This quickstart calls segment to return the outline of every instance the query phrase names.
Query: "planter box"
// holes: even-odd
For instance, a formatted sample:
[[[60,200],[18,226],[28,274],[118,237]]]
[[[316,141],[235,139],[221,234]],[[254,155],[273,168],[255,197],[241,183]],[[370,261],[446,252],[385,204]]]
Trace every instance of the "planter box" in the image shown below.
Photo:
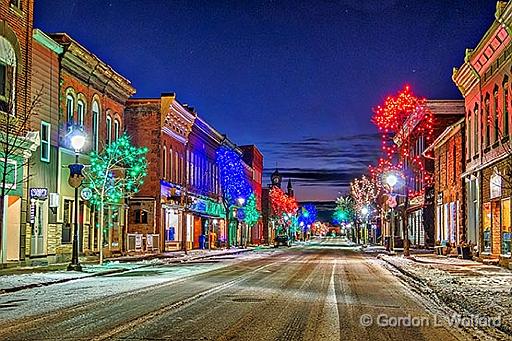
[[[466,246],[457,246],[457,252],[460,258],[465,259],[472,259],[471,248],[472,247]]]

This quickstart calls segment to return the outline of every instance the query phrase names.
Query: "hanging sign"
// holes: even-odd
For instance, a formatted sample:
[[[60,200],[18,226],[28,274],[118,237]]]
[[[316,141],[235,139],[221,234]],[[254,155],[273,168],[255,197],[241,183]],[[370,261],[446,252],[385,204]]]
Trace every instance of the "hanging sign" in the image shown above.
[[[82,189],[80,194],[82,199],[86,201],[90,200],[93,194],[91,189],[87,187],[86,187]]]

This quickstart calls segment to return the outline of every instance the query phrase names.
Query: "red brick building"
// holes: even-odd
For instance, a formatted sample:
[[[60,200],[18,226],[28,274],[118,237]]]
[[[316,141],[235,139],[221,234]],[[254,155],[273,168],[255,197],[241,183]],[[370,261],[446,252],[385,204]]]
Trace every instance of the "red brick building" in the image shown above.
[[[242,150],[242,156],[243,160],[251,169],[250,179],[249,179],[254,193],[256,197],[257,207],[260,212],[262,211],[262,184],[263,162],[263,156],[262,154],[255,145],[246,145],[238,147]],[[250,227],[251,229],[251,243],[257,245],[264,242],[263,223],[261,219],[255,226]]]
[[[464,170],[465,163],[464,146],[464,119],[462,119],[447,128],[434,142],[428,149],[433,151],[435,166],[435,200],[435,232],[434,234],[437,245],[447,246],[450,245],[455,252],[455,246],[465,242],[475,243],[467,238],[464,221],[464,184],[461,176]]]
[[[492,258],[498,260],[504,265],[509,264],[511,255],[511,192],[512,146],[510,136],[512,102],[511,101],[512,53],[512,2],[497,1],[495,18],[489,28],[475,48],[466,50],[463,64],[454,70],[452,78],[464,97],[465,107],[465,157],[465,167],[466,201],[467,215],[466,220],[468,240],[476,241],[479,257],[484,258]]]
[[[125,113],[125,124],[134,144],[147,147],[148,174],[140,191],[130,201],[128,217],[129,251],[138,251],[143,248],[142,239],[148,247],[148,240],[153,249],[164,250],[175,250],[183,248],[185,239],[187,250],[193,247],[193,217],[184,210],[188,187],[187,179],[191,168],[187,166],[187,146],[192,128],[197,115],[186,106],[179,102],[174,93],[163,93],[160,98],[152,99],[132,99],[128,101]]]

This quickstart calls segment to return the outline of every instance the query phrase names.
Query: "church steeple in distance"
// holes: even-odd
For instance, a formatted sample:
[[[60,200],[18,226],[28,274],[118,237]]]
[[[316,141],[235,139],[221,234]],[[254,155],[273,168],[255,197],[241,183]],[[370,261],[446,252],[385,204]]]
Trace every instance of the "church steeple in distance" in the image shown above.
[[[294,193],[292,183],[290,178],[288,181],[287,190],[287,192],[288,196],[293,198],[294,197]]]

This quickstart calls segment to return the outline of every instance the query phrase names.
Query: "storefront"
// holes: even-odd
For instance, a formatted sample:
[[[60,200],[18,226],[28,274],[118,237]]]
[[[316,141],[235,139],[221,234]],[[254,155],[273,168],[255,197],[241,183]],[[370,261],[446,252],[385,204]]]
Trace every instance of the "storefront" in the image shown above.
[[[225,210],[222,204],[206,197],[194,197],[194,201],[190,208],[191,214],[193,217],[192,227],[193,225],[193,248],[198,248],[211,249],[225,246],[226,242],[225,215]]]
[[[482,227],[483,231],[482,236],[482,250],[484,256],[501,256],[502,259],[509,259],[511,255],[511,200],[510,196],[506,195],[502,189],[502,176],[497,168],[495,167],[488,179],[489,190],[488,193],[484,193],[484,198],[482,207],[483,211],[482,214],[483,222]]]

